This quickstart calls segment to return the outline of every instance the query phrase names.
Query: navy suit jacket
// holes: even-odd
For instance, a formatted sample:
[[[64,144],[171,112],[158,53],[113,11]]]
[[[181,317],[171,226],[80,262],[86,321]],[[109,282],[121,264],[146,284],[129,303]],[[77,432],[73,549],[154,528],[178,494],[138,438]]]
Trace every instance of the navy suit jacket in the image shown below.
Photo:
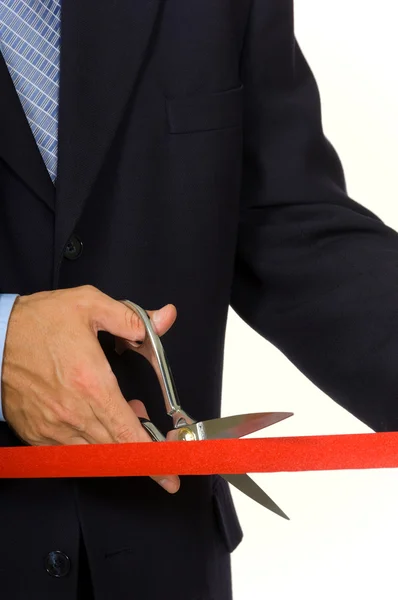
[[[91,284],[117,299],[128,298],[150,310],[171,302],[179,309],[177,323],[163,338],[183,404],[189,414],[205,419],[219,416],[225,327],[230,304],[249,325],[278,348],[321,389],[377,431],[397,429],[398,285],[398,235],[347,195],[340,160],[323,134],[318,90],[312,74],[294,38],[292,0],[83,0],[63,3],[59,124],[59,172],[55,190],[44,166],[4,62],[0,63],[0,291],[19,294]],[[97,599],[182,600],[230,600],[230,554],[242,537],[228,489],[219,477],[184,477],[179,494],[170,497],[148,478],[130,478],[71,480],[4,480],[0,482],[0,587],[6,600],[74,600],[79,534],[83,531]],[[169,427],[156,377],[147,363],[136,353],[115,354],[111,338],[102,334],[101,342],[127,399],[143,399],[153,420],[166,431]],[[71,568],[65,577],[50,577],[44,567],[45,556],[56,549],[69,556]],[[5,423],[0,423],[0,445],[18,445],[20,441]],[[73,234],[83,242],[83,253],[73,261],[68,243]]]

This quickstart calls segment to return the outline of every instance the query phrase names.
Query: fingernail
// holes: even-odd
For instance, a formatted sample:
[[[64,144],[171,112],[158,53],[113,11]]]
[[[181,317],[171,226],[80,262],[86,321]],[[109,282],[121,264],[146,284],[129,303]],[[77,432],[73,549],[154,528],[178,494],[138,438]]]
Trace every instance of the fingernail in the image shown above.
[[[159,483],[166,491],[170,493],[174,493],[178,490],[178,486],[174,481],[170,479],[164,478],[159,481]]]

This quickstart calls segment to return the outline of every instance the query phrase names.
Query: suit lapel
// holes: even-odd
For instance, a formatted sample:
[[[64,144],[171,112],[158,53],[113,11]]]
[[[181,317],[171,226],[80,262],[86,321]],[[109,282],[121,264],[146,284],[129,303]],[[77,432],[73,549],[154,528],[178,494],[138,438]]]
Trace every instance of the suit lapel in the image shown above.
[[[121,119],[128,100],[132,93],[145,57],[160,7],[165,0],[120,0],[112,2],[108,0],[81,0],[74,2],[62,2],[61,67],[58,146],[58,171],[56,191],[56,260],[60,258],[60,253],[74,227],[97,176]]]
[[[6,64],[1,53],[0,55],[0,155],[11,168],[31,189],[37,195],[52,209],[54,208],[55,189],[42,158],[33,135],[11,78]]]

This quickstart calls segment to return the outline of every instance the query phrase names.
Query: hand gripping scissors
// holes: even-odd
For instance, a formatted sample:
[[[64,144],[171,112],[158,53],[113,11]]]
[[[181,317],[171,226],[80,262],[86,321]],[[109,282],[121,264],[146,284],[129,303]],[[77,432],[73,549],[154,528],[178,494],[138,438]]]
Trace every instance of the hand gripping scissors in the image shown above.
[[[124,304],[130,308],[140,317],[144,324],[146,333],[145,338],[141,345],[134,350],[146,357],[154,369],[161,387],[167,414],[172,418],[173,428],[168,434],[168,441],[191,441],[238,438],[262,429],[290,417],[294,413],[286,412],[275,412],[246,414],[201,421],[194,420],[183,410],[179,402],[177,391],[168,360],[159,337],[153,329],[150,318],[144,309],[129,300],[122,300]],[[262,489],[246,474],[225,474],[220,476],[252,499],[283,518],[289,518]],[[139,418],[142,425],[148,433],[153,441],[159,442],[166,441],[166,438],[149,419]]]

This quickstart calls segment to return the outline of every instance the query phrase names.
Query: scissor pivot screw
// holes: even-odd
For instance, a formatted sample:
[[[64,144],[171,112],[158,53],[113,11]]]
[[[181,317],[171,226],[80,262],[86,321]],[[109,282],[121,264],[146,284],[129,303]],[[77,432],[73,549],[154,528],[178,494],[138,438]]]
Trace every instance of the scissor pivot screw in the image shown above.
[[[183,427],[178,430],[178,440],[181,441],[195,441],[196,437],[194,433],[191,429],[186,427]]]

